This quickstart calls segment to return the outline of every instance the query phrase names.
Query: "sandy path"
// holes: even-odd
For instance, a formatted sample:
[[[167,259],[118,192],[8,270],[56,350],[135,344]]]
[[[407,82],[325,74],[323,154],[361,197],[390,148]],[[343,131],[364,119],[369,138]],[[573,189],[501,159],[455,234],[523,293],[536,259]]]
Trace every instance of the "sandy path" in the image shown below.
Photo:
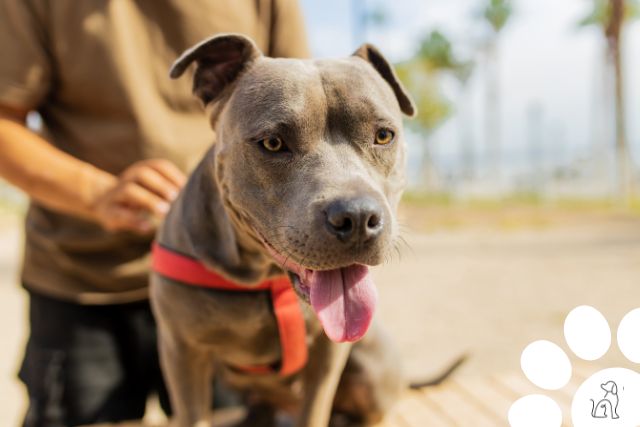
[[[550,339],[567,348],[562,342],[564,317],[575,306],[586,304],[599,308],[614,329],[627,311],[640,306],[640,220],[621,219],[589,224],[513,232],[465,231],[414,235],[408,239],[413,251],[407,251],[401,261],[377,272],[382,298],[381,314],[398,340],[409,374],[416,375],[427,372],[459,353],[468,352],[471,356],[460,374],[481,375],[519,369],[519,353],[531,340]],[[624,363],[622,355],[612,346],[605,363]]]
[[[553,340],[562,345],[562,322],[567,312],[579,304],[590,304],[600,309],[614,327],[628,310],[640,305],[640,219],[610,218],[592,221],[564,222],[562,226],[505,232],[483,230],[478,228],[425,234],[411,233],[406,236],[412,250],[404,250],[401,263],[397,259],[375,272],[381,295],[379,316],[388,326],[402,352],[406,369],[411,377],[428,376],[461,352],[469,352],[470,358],[458,375],[473,376],[518,370],[519,353],[529,341],[542,338]],[[24,296],[16,284],[16,271],[19,257],[20,235],[15,223],[0,228],[0,337],[3,351],[0,355],[0,420],[2,426],[17,426],[24,403],[22,388],[14,378],[26,331]],[[625,362],[617,350],[613,347],[604,363],[619,364]]]
[[[0,346],[1,350],[0,355],[0,425],[9,427],[18,426],[25,408],[25,398],[23,389],[16,377],[27,333],[27,317],[25,293],[17,286],[19,261],[21,252],[21,225],[16,219],[6,219],[0,225]]]

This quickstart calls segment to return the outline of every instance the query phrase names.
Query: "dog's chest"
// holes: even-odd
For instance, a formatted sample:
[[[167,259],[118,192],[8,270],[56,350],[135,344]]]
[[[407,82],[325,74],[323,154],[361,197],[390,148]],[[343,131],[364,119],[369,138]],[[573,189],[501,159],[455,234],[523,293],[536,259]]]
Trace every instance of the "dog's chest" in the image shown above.
[[[202,304],[202,316],[210,321],[203,322],[199,328],[197,342],[208,347],[213,351],[216,358],[223,363],[233,366],[267,366],[277,364],[283,358],[277,321],[269,292],[259,292],[205,291],[206,303]],[[307,331],[307,345],[310,345],[319,330],[319,325],[313,313],[306,304],[300,303]]]

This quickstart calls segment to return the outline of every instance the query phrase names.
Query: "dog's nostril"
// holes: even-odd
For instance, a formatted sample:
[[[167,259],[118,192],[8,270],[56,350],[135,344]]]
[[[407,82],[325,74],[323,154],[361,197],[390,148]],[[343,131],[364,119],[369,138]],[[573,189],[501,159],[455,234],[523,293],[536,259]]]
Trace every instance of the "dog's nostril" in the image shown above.
[[[337,230],[346,233],[350,233],[353,228],[353,224],[352,220],[348,217],[346,217],[342,222],[342,223],[338,228],[337,226]]]
[[[354,226],[352,218],[349,216],[348,212],[345,212],[339,209],[331,209],[327,214],[327,220],[333,230],[342,233],[348,233],[352,231]]]
[[[336,231],[345,233],[350,232],[353,228],[353,221],[347,216],[329,216],[329,222]]]
[[[372,214],[369,218],[367,222],[367,227],[370,229],[374,229],[380,226],[381,224],[381,218],[380,216],[376,214]]]
[[[349,200],[339,200],[332,202],[323,212],[326,217],[326,221],[330,233],[334,235],[343,242],[368,241],[379,236],[383,230],[383,217],[381,209],[377,203],[372,199],[363,197]]]

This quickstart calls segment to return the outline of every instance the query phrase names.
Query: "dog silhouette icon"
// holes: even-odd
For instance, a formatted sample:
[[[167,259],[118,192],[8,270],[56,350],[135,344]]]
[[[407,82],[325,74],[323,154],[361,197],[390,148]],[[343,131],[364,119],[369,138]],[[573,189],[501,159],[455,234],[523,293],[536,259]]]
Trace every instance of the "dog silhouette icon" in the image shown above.
[[[618,390],[617,384],[613,381],[608,381],[600,385],[601,389],[605,391],[604,397],[596,403],[595,399],[590,399],[592,406],[591,414],[593,418],[605,418],[618,419],[619,417],[617,409],[619,403]]]

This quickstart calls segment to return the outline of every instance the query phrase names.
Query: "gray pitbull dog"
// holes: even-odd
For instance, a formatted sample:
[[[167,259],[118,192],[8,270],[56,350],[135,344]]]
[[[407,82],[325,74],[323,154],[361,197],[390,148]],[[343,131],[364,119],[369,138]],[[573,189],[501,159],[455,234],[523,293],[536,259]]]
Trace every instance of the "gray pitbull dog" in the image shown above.
[[[192,63],[196,63],[193,90],[207,108],[217,139],[198,166],[170,211],[158,235],[158,243],[196,259],[215,272],[248,288],[270,277],[288,273],[301,303],[306,323],[309,358],[304,370],[287,377],[241,373],[232,366],[277,364],[281,357],[278,330],[267,292],[226,292],[183,285],[156,273],[151,276],[151,300],[159,327],[161,361],[174,410],[174,424],[185,427],[207,423],[212,397],[211,376],[220,375],[229,385],[246,392],[249,415],[244,426],[274,426],[276,409],[292,412],[298,427],[326,427],[340,418],[364,426],[379,421],[406,385],[399,370],[398,358],[381,328],[372,320],[377,294],[367,266],[381,265],[393,250],[399,231],[394,217],[404,184],[404,149],[402,115],[414,116],[414,104],[384,57],[371,45],[363,45],[350,58],[333,60],[276,59],[264,57],[252,41],[241,35],[227,34],[211,38],[186,51],[174,64],[170,77],[179,78]]]

